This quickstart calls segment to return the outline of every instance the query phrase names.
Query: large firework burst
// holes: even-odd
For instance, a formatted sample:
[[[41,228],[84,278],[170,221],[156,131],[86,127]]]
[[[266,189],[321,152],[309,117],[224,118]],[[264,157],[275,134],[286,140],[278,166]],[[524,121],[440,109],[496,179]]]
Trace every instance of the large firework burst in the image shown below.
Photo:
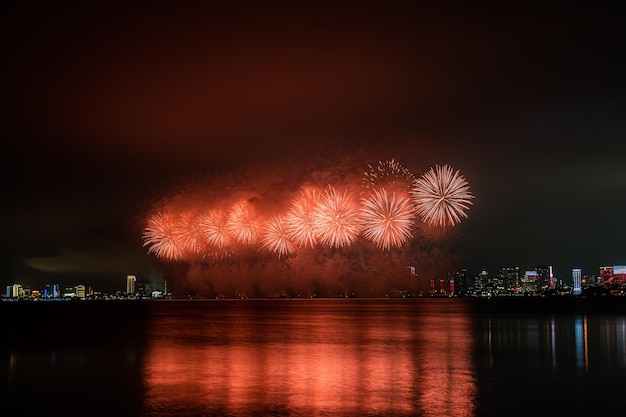
[[[414,224],[414,212],[412,204],[409,197],[402,194],[391,193],[391,195],[384,189],[375,189],[370,197],[362,200],[362,211],[363,235],[374,242],[380,249],[387,250],[393,246],[397,247],[401,246],[412,237],[412,228]]]
[[[287,254],[295,250],[295,246],[287,232],[285,223],[282,216],[276,216],[265,223],[262,232],[261,241],[263,248],[267,249],[278,254],[279,256]]]
[[[470,192],[469,185],[465,179],[458,171],[454,172],[453,168],[447,165],[441,166],[437,165],[414,182],[412,193],[417,212],[423,221],[430,225],[444,226],[448,225],[453,226],[467,216],[466,212],[472,204],[471,199],[475,197]]]
[[[214,209],[200,216],[199,223],[200,228],[208,244],[217,249],[224,249],[230,245],[232,240],[226,228],[227,220],[226,214],[224,210]]]
[[[239,243],[250,245],[255,244],[258,240],[260,229],[260,225],[257,213],[253,206],[248,201],[244,200],[236,203],[229,210],[226,223],[226,229],[231,236]]]
[[[317,242],[316,235],[314,231],[314,211],[318,203],[319,193],[314,189],[307,188],[302,190],[298,198],[293,200],[290,208],[285,215],[284,221],[287,234],[298,246],[307,246],[314,247]]]
[[[330,185],[321,196],[318,203],[315,208],[313,216],[314,216],[313,227],[315,234],[321,243],[334,247],[342,247],[350,244],[355,241],[360,231],[359,205],[347,190],[340,192]]]
[[[180,260],[183,256],[183,252],[178,237],[177,217],[171,213],[167,212],[158,212],[150,217],[143,235],[144,242],[143,246],[149,246],[148,253],[153,253],[158,257],[170,260]]]
[[[191,253],[199,254],[204,250],[206,243],[199,221],[199,217],[194,213],[188,212],[184,212],[179,215],[179,217],[174,227],[174,231],[176,239],[182,250]]]

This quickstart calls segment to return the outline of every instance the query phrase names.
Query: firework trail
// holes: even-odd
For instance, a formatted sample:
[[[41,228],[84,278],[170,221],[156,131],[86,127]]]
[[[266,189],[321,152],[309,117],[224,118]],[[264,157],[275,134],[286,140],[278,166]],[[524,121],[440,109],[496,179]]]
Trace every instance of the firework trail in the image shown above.
[[[467,218],[466,212],[472,204],[471,199],[475,197],[470,192],[469,185],[465,179],[458,171],[454,172],[453,168],[447,165],[441,166],[437,165],[414,182],[412,193],[417,212],[423,221],[430,225],[444,226],[448,225],[453,226],[461,221],[461,218]]]
[[[280,256],[293,252],[295,250],[295,246],[287,232],[286,225],[282,216],[276,216],[265,223],[264,228],[263,226],[261,241],[262,247],[276,253]]]
[[[177,219],[173,214],[165,212],[159,212],[151,216],[143,234],[144,242],[143,246],[149,246],[148,253],[153,253],[158,257],[173,260],[182,260],[183,254],[178,237],[179,232],[178,230]]]
[[[326,191],[321,195],[318,203],[313,212],[313,228],[315,234],[321,243],[333,247],[342,247],[350,244],[355,241],[360,231],[360,220],[359,215],[360,207],[351,194],[346,190],[342,193],[330,185]]]
[[[399,247],[408,241],[412,236],[412,229],[414,225],[414,210],[409,197],[401,194],[392,193],[391,195],[384,189],[375,189],[370,197],[362,201],[362,208],[361,215],[363,227],[363,235],[372,241],[382,250],[389,250],[392,246]]]
[[[364,173],[361,185],[364,190],[370,191],[382,188],[392,191],[409,193],[412,189],[415,176],[409,170],[393,159],[386,161],[380,161],[376,167],[368,165],[369,170]]]
[[[182,212],[179,216],[174,227],[174,231],[176,240],[179,244],[182,251],[199,254],[199,253],[203,252],[206,244],[199,222],[199,217],[195,214],[191,212]]]
[[[301,191],[300,196],[293,201],[290,208],[286,213],[284,221],[287,235],[299,246],[307,246],[314,247],[317,242],[317,238],[314,229],[314,221],[315,219],[314,212],[319,200],[319,193],[314,189],[308,188]]]
[[[226,213],[222,210],[214,209],[216,210],[211,210],[207,213],[200,216],[199,225],[201,231],[208,244],[212,247],[219,249],[225,249],[230,245],[232,240],[226,228],[227,222]]]

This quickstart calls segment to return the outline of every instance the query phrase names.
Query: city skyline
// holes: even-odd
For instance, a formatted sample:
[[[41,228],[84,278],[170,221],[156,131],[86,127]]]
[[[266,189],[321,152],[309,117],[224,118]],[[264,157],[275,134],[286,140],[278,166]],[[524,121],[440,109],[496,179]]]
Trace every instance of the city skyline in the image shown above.
[[[467,290],[467,283],[458,286],[458,276],[473,282],[478,280],[489,281],[503,281],[498,285],[505,285],[499,295],[511,294],[510,291],[524,293],[524,278],[528,279],[528,275],[532,274],[533,285],[538,285],[531,293],[541,294],[540,285],[547,285],[547,289],[566,289],[573,295],[579,295],[584,287],[595,287],[610,286],[623,292],[626,281],[626,265],[605,265],[598,267],[596,273],[572,267],[566,275],[555,274],[551,265],[542,265],[533,267],[503,266],[494,271],[481,270],[469,271],[464,268],[448,272],[445,276],[436,276],[424,281],[422,286],[407,285],[406,288],[387,288],[386,297],[391,293],[426,294],[422,290],[430,287],[430,295],[437,294],[440,290],[435,283],[444,282],[446,295],[460,294]],[[54,283],[50,281],[39,287],[26,285],[18,279],[6,285],[6,297],[17,297],[18,289],[30,292],[36,292],[36,297],[51,298],[64,297],[63,293],[81,287],[84,299],[85,294],[102,294],[113,295],[141,293],[157,291],[161,294],[168,294],[177,298],[193,297],[206,298],[220,297],[235,298],[243,294],[199,294],[195,293],[183,294],[172,294],[168,292],[167,279],[157,282],[130,274],[123,279],[123,285],[109,285],[105,288],[95,288],[90,284],[80,280],[76,281],[62,280]],[[251,297],[260,298],[276,296],[301,297],[301,292],[289,294],[277,287],[271,294],[246,294]],[[384,294],[369,294],[364,298],[380,298]],[[328,294],[323,297],[332,297],[347,294],[340,291],[335,294]],[[413,276],[415,267],[408,267],[409,275]],[[352,296],[357,296],[357,292],[352,292]],[[351,288],[345,288],[349,293]],[[66,294],[66,298],[71,296]]]
[[[174,266],[165,264],[146,248],[142,239],[148,217],[160,207],[243,196],[258,209],[271,211],[286,195],[295,197],[304,181],[324,187],[349,177],[351,184],[359,183],[367,169],[381,161],[397,161],[418,177],[436,166],[448,165],[464,174],[474,198],[466,217],[452,227],[429,227],[401,247],[376,251],[365,244],[276,260],[246,252],[231,269],[221,266],[210,271],[230,279],[237,272],[269,279],[279,274],[305,276],[304,267],[316,262],[306,279],[318,276],[329,286],[351,283],[350,278],[331,278],[358,268],[356,279],[370,279],[375,265],[379,271],[406,260],[420,268],[420,275],[436,277],[456,268],[495,271],[504,265],[553,265],[556,276],[571,278],[571,268],[593,271],[604,265],[626,265],[624,244],[626,196],[625,86],[619,60],[621,24],[612,10],[571,5],[566,9],[555,6],[474,9],[457,3],[454,7],[292,6],[251,7],[129,4],[81,7],[17,4],[2,13],[2,43],[8,64],[2,70],[3,108],[0,125],[9,143],[0,162],[11,187],[5,189],[0,271],[7,286],[20,278],[42,284],[52,276],[73,280],[78,276],[98,287],[115,284],[117,277],[132,274],[152,280],[175,279]],[[203,291],[200,267],[182,273],[177,285]],[[376,275],[378,289],[393,284],[401,272],[391,271],[388,276]]]

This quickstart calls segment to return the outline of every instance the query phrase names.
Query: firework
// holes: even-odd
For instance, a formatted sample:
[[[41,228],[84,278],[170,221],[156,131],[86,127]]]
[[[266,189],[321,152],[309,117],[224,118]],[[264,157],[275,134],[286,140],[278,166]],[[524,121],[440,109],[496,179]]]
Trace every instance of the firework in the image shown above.
[[[368,165],[369,170],[365,172],[362,181],[362,189],[371,191],[376,189],[383,188],[392,191],[409,193],[411,191],[415,177],[409,170],[393,159],[386,161],[380,161],[376,167]]]
[[[149,246],[148,253],[153,253],[158,257],[173,260],[177,260],[181,259],[183,255],[178,237],[177,219],[173,214],[165,212],[160,212],[151,216],[143,234],[144,242],[143,246]]]
[[[200,216],[199,223],[200,228],[208,244],[213,247],[219,249],[223,249],[227,247],[231,244],[231,238],[226,228],[227,220],[226,213],[222,210],[210,210],[209,212]]]
[[[174,231],[176,239],[180,246],[181,250],[192,253],[200,253],[205,249],[206,241],[199,222],[200,218],[193,213],[186,212],[180,214],[175,226]]]
[[[314,231],[314,211],[318,202],[319,194],[313,189],[306,189],[300,192],[300,196],[293,201],[290,208],[285,215],[284,221],[287,234],[298,246],[307,246],[314,247],[317,242],[316,235]]]
[[[354,242],[360,231],[359,206],[355,201],[351,194],[346,190],[342,193],[330,186],[320,197],[319,201],[314,210],[313,215],[313,229],[315,234],[321,243],[334,247],[340,247],[348,245]]]
[[[461,221],[461,218],[467,218],[466,212],[472,204],[471,199],[475,197],[470,192],[468,183],[458,170],[454,172],[453,168],[447,165],[441,166],[437,165],[414,182],[412,193],[417,212],[423,221],[430,225],[444,226],[449,225],[453,226]]]
[[[255,244],[258,240],[260,228],[259,220],[255,209],[250,203],[244,200],[236,203],[231,207],[227,215],[226,229],[231,236],[239,243],[250,245]]]
[[[411,231],[414,224],[414,211],[409,197],[401,194],[392,193],[391,195],[384,189],[376,189],[369,198],[362,201],[362,209],[363,233],[365,237],[373,241],[380,249],[387,250],[394,246],[402,246],[412,235]]]
[[[294,251],[295,246],[288,234],[287,234],[285,222],[281,216],[277,216],[265,223],[263,228],[261,242],[264,248],[274,252],[278,253],[279,257],[286,254]]]

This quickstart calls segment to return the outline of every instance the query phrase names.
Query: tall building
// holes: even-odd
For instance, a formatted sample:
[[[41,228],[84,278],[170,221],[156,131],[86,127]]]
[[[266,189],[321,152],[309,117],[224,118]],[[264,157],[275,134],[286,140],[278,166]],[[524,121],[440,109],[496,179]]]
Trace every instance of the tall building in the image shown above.
[[[488,294],[490,287],[489,276],[488,271],[484,270],[474,277],[473,293],[478,296],[484,296]]]
[[[499,270],[498,276],[501,281],[504,288],[505,293],[509,293],[509,294],[517,292],[517,291],[520,286],[520,267],[504,267]]]
[[[573,294],[576,295],[580,295],[581,293],[581,269],[577,268],[573,269],[572,268],[573,289]]]
[[[535,268],[537,275],[536,289],[538,292],[542,292],[552,287],[552,267],[550,266],[543,265]]]
[[[15,298],[23,297],[24,295],[24,290],[21,284],[14,284],[13,286],[12,297]]]
[[[76,297],[80,299],[84,299],[86,296],[86,289],[85,285],[81,284],[75,286],[75,291]]]
[[[469,295],[469,292],[467,278],[467,269],[461,269],[463,270],[448,273],[448,280],[450,283],[450,287],[451,295],[463,297]]]
[[[538,274],[536,270],[526,270],[521,280],[521,288],[523,292],[528,293],[536,293],[538,289],[538,284],[539,280],[538,278]]]
[[[602,266],[599,271],[601,279],[601,284],[604,284],[603,285],[612,283],[614,271],[613,270],[613,266]]]
[[[134,294],[135,292],[136,276],[134,275],[128,275],[127,278],[126,293],[129,294]]]
[[[626,266],[620,265],[614,265],[613,270],[613,284],[617,285],[621,285],[626,284]]]

